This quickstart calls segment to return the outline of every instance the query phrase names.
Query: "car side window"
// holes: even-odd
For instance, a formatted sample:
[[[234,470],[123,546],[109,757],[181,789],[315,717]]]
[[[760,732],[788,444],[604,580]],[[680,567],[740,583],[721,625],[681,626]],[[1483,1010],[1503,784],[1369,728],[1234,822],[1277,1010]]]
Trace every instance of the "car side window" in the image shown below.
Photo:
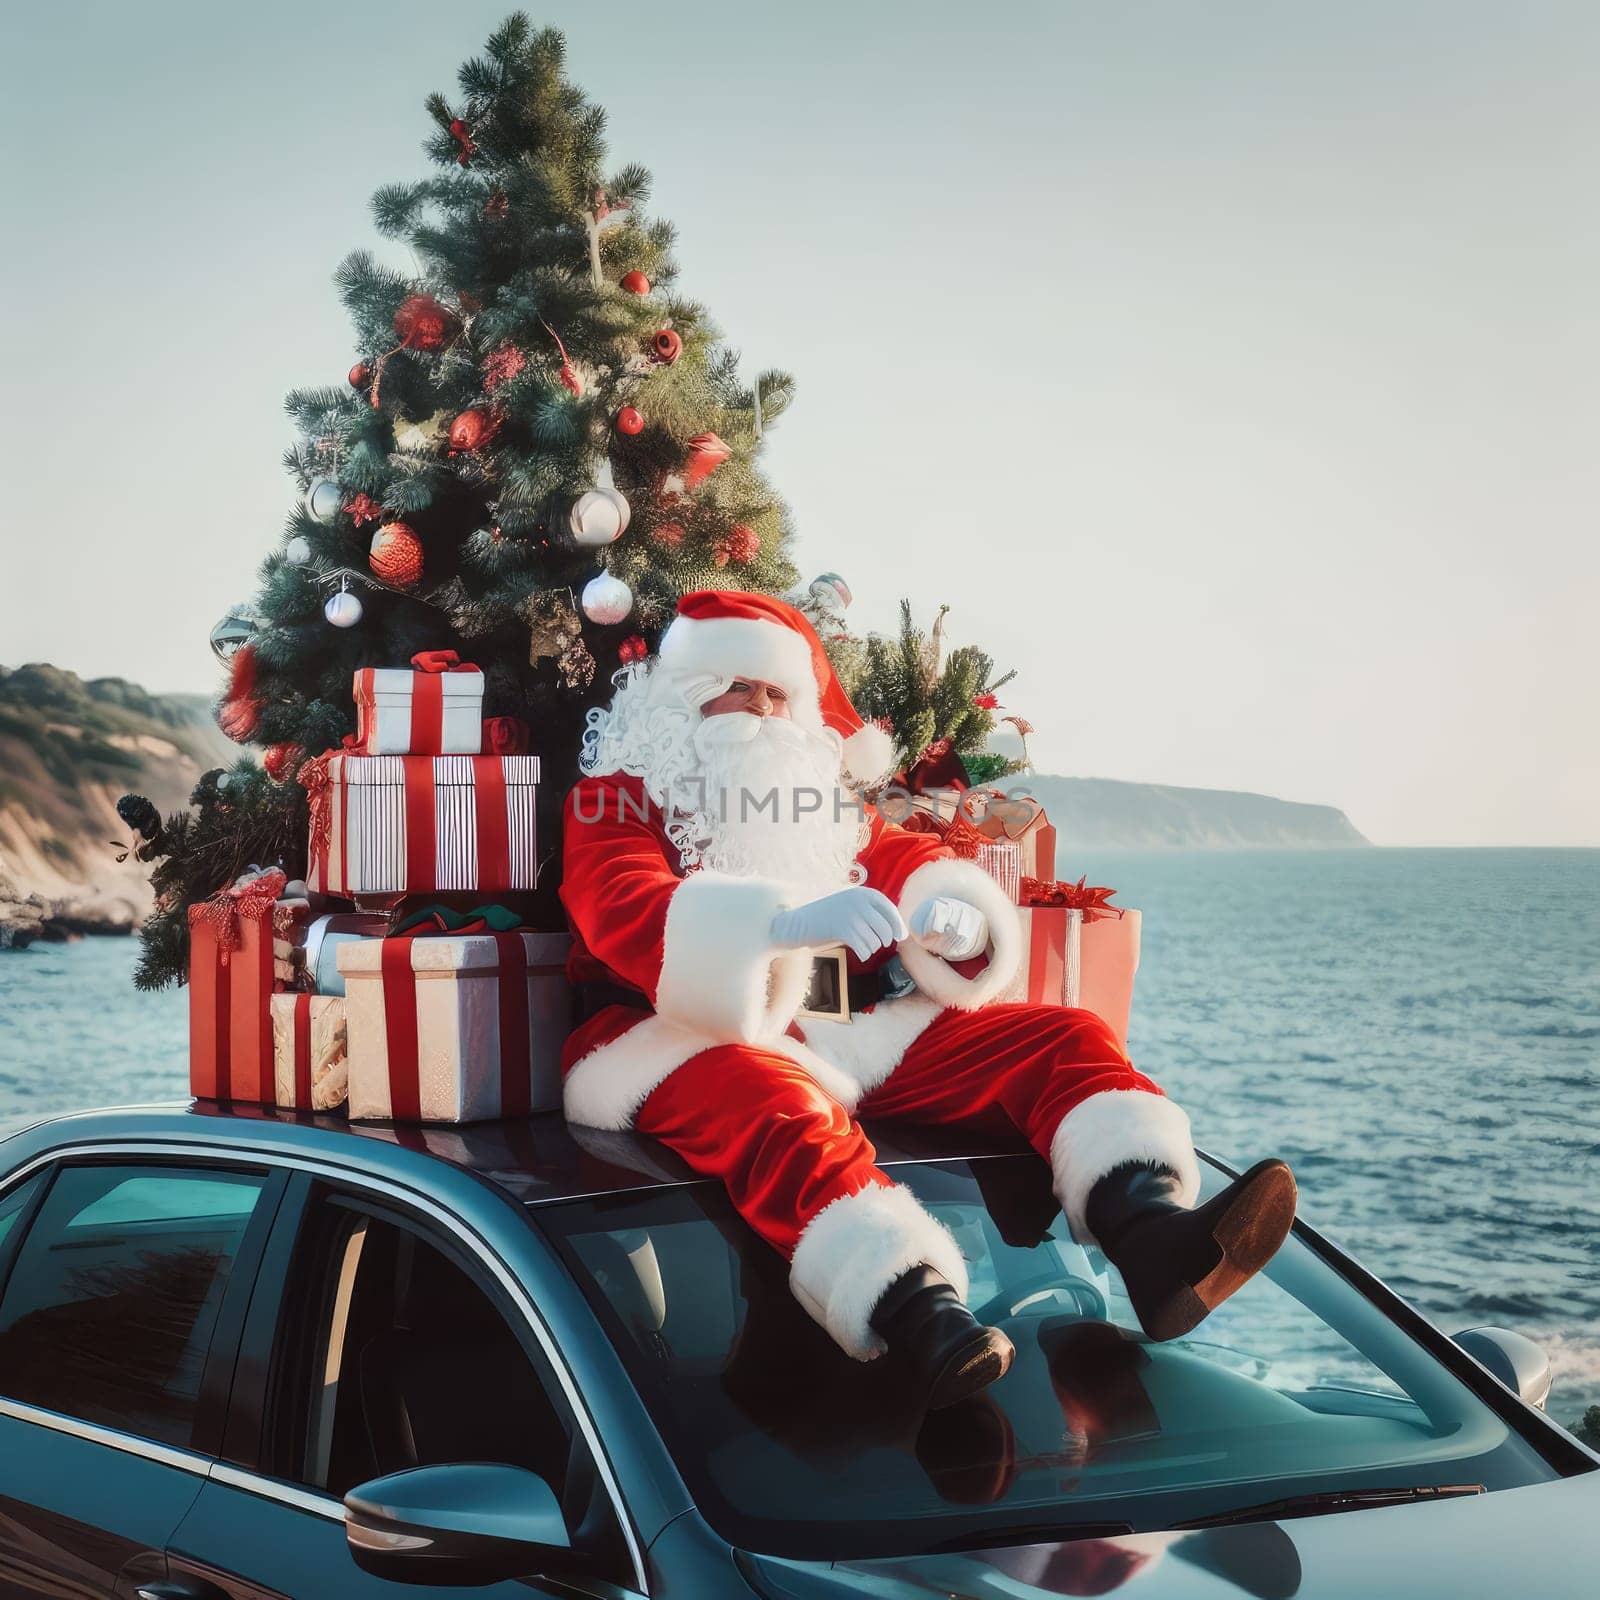
[[[60,1169],[17,1252],[0,1300],[0,1393],[15,1400],[173,1445],[190,1446],[205,1362],[228,1276],[266,1181],[261,1175],[153,1166],[87,1165]]]
[[[41,1180],[40,1175],[36,1175],[0,1196],[0,1283],[3,1283],[3,1273],[7,1242],[28,1203],[32,1198]]]
[[[561,1496],[566,1489],[573,1434],[515,1333],[488,1293],[456,1259],[415,1229],[328,1195],[314,1199],[301,1230],[281,1315],[269,1412],[268,1455],[275,1474],[337,1496],[366,1480],[414,1467],[470,1461],[519,1465],[540,1474]]]

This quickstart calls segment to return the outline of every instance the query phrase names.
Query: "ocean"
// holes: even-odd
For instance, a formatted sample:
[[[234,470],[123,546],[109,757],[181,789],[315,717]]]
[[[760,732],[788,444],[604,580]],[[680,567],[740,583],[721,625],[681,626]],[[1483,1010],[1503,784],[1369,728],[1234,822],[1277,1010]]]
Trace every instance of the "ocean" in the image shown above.
[[[1539,1338],[1554,1358],[1551,1416],[1571,1424],[1600,1399],[1600,851],[1370,849],[1332,852],[1097,852],[1062,863],[1143,910],[1143,951],[1129,1044],[1135,1059],[1189,1109],[1200,1145],[1238,1166],[1275,1153],[1292,1163],[1301,1187],[1302,1213],[1447,1330],[1495,1322]],[[0,1129],[53,1111],[182,1096],[185,1091],[186,995],[141,995],[132,988],[133,941],[99,940],[0,955]]]

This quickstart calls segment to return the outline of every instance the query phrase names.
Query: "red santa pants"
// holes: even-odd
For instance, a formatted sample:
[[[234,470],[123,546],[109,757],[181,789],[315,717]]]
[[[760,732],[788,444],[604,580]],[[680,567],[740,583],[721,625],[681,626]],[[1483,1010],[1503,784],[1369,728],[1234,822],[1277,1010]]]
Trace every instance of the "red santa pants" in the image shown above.
[[[1063,1204],[1082,1237],[1082,1199],[1095,1178],[1126,1159],[1159,1159],[1184,1172],[1195,1164],[1186,1119],[1151,1080],[1134,1069],[1106,1023],[1085,1010],[1037,1005],[993,1005],[974,1011],[945,1010],[922,1032],[886,1081],[861,1097],[860,1113],[923,1123],[1021,1132],[1052,1165]],[[807,1228],[828,1206],[874,1188],[895,1190],[908,1214],[916,1202],[875,1165],[875,1151],[856,1119],[793,1060],[769,1049],[737,1044],[712,1047],[683,1064],[650,1093],[634,1124],[674,1149],[699,1173],[719,1178],[748,1225],[791,1260]],[[866,1233],[875,1227],[897,1235],[896,1247],[916,1260],[916,1221],[864,1208],[827,1248],[826,1276],[851,1275],[839,1252],[869,1253]],[[877,1259],[859,1266],[874,1282],[883,1272]],[[958,1259],[945,1276],[964,1275]],[[860,1305],[847,1320],[863,1321]]]

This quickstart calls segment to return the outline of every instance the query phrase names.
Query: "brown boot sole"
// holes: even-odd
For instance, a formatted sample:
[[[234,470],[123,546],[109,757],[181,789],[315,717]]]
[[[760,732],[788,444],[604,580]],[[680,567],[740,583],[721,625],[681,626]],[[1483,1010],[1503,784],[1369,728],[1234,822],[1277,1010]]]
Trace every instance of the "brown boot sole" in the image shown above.
[[[1290,1169],[1280,1161],[1266,1161],[1245,1175],[1235,1196],[1212,1228],[1212,1238],[1221,1253],[1218,1263],[1194,1285],[1174,1293],[1144,1329],[1151,1338],[1164,1342],[1187,1334],[1264,1267],[1282,1245],[1293,1223],[1298,1192]]]
[[[1010,1367],[1015,1355],[1014,1346],[1004,1333],[992,1328],[985,1328],[983,1339],[956,1353],[934,1380],[927,1402],[928,1410],[939,1410],[958,1403],[1003,1377]]]

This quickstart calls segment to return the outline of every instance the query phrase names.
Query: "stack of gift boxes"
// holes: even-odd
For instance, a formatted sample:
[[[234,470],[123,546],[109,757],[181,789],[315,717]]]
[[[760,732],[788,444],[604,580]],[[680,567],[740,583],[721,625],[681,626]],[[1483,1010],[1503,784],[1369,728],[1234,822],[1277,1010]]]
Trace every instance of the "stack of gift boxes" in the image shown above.
[[[1013,987],[1002,998],[1009,1001],[1066,1005],[1091,1010],[1110,1025],[1120,1043],[1126,1045],[1135,975],[1139,961],[1141,912],[1109,904],[1113,890],[1055,879],[1057,834],[1040,803],[1028,796],[974,789],[918,796],[905,825],[936,834],[959,855],[974,861],[998,882],[1016,907],[1023,934],[1023,960]]]
[[[462,1122],[521,1115],[560,1104],[559,1052],[570,1022],[565,966],[569,936],[523,928],[518,904],[535,888],[537,865],[535,810],[539,765],[520,722],[482,718],[483,674],[446,652],[415,657],[411,669],[361,669],[354,679],[357,733],[301,770],[311,809],[307,880],[288,884],[281,870],[254,871],[191,911],[191,1089],[197,1097],[410,1122]]]

